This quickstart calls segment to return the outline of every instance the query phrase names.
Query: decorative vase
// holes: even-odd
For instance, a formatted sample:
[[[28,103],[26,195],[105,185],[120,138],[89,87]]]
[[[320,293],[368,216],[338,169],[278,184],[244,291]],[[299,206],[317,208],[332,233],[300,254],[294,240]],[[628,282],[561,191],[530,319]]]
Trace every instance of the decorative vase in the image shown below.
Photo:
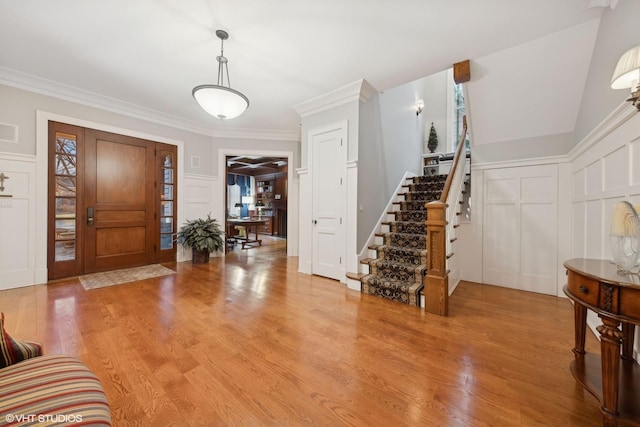
[[[636,209],[628,202],[625,201],[616,203],[613,207],[610,234],[610,243],[613,260],[618,267],[619,272],[624,273],[629,273],[636,267],[640,251],[640,221]]]
[[[209,260],[210,254],[208,250],[200,250],[192,249],[192,263],[195,264],[205,264],[209,262]]]

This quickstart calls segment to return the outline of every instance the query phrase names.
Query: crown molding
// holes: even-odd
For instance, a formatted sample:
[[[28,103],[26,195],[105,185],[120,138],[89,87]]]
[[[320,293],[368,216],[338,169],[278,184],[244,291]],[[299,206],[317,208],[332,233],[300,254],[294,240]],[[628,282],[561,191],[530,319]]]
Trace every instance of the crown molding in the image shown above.
[[[301,117],[305,117],[335,108],[354,101],[365,102],[378,91],[364,79],[361,79],[320,96],[305,101],[292,107]]]
[[[59,99],[107,111],[150,122],[207,136],[225,138],[288,141],[300,141],[299,130],[291,131],[268,129],[230,128],[212,128],[193,121],[106,96],[8,68],[0,66],[0,84]]]
[[[587,7],[587,8],[602,7],[609,7],[613,10],[617,6],[618,0],[589,0]]]

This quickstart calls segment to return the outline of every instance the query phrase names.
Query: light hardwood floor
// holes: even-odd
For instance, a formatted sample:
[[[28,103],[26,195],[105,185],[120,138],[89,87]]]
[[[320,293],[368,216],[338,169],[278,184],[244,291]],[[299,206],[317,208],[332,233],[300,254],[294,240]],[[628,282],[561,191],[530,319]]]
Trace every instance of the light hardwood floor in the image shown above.
[[[8,332],[18,338],[41,340],[47,353],[65,353],[78,356],[94,370],[102,382],[111,405],[115,425],[184,426],[194,425],[453,426],[600,426],[597,400],[576,384],[569,370],[573,343],[573,311],[569,300],[472,283],[462,283],[451,298],[449,318],[427,314],[416,308],[351,291],[336,281],[297,273],[297,258],[286,258],[283,240],[268,239],[263,247],[233,251],[225,257],[213,258],[209,264],[165,263],[178,274],[85,292],[77,279],[0,292],[0,309],[5,312]],[[598,352],[597,341],[589,331],[587,350]]]

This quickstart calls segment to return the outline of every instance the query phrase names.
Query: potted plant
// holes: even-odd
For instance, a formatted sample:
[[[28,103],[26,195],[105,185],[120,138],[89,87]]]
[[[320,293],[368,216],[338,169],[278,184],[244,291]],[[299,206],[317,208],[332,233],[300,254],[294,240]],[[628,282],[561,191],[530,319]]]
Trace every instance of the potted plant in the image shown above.
[[[192,248],[192,263],[197,264],[203,264],[208,262],[210,252],[222,251],[224,247],[223,232],[220,228],[215,218],[211,218],[210,213],[205,220],[201,218],[193,220],[188,220],[180,229],[176,236],[176,241],[186,247]]]
[[[438,145],[438,139],[436,131],[433,123],[432,121],[428,139],[427,146],[431,153],[435,153],[434,152]]]

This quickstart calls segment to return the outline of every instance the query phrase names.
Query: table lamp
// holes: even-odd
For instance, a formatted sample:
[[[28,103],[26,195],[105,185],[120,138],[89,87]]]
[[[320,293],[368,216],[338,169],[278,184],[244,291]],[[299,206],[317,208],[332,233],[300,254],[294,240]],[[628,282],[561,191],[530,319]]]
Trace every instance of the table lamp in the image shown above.
[[[636,267],[640,250],[640,221],[638,217],[637,211],[632,204],[626,201],[622,201],[615,204],[613,208],[610,232],[610,242],[613,259],[618,268],[618,272],[622,274],[630,273]]]

